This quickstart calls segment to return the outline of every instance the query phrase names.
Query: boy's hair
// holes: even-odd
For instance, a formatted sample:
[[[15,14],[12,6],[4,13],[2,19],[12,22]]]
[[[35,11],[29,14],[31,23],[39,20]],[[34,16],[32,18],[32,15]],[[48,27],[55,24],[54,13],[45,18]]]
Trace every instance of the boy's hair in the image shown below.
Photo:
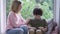
[[[33,13],[33,15],[38,15],[42,16],[43,12],[41,8],[34,8]]]
[[[13,1],[11,8],[12,11],[16,13],[18,12],[18,8],[20,4],[21,6],[21,2],[16,0],[17,1]]]

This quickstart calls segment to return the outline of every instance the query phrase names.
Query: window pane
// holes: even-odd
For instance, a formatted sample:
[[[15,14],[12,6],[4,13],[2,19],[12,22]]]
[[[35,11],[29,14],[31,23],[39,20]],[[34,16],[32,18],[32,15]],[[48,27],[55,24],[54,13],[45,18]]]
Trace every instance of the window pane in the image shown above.
[[[53,2],[54,4],[53,0],[21,0],[23,4],[21,15],[22,13],[22,15],[25,19],[31,17],[29,18],[33,18],[33,15],[32,14],[33,10],[38,3],[39,7],[43,9],[43,14],[42,18],[47,19],[53,18]],[[10,8],[11,4],[13,0],[7,0],[7,7],[6,5],[7,9],[6,8],[7,11],[7,15],[8,15]]]

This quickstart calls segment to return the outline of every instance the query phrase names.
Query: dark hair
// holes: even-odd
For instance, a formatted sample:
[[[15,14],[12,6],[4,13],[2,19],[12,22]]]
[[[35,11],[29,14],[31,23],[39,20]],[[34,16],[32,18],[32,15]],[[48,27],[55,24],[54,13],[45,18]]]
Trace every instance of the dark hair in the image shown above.
[[[43,12],[41,8],[34,8],[33,13],[33,15],[38,15],[42,16]]]
[[[20,4],[21,6],[21,2],[19,1],[13,1],[11,8],[12,11],[16,13],[18,12],[18,8]]]

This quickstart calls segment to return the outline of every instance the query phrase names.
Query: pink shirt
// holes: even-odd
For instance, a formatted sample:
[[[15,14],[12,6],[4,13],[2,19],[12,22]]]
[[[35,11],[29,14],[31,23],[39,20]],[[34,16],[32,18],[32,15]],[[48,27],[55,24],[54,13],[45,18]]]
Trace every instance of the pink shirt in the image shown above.
[[[20,13],[20,15],[16,15],[14,12],[10,11],[10,12],[7,19],[7,29],[13,29],[13,27],[20,27],[20,26],[25,24],[25,21],[21,15]],[[19,17],[20,17],[20,18],[19,19]]]

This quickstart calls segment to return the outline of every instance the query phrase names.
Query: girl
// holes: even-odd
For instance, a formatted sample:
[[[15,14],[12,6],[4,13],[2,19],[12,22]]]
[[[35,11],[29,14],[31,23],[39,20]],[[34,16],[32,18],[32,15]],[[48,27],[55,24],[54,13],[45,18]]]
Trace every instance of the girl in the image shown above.
[[[26,25],[25,26],[25,21],[21,15],[20,11],[22,7],[21,2],[19,1],[13,1],[12,5],[11,10],[9,13],[7,20],[8,25],[7,23],[7,29],[6,33],[9,34],[28,34],[28,29]]]

